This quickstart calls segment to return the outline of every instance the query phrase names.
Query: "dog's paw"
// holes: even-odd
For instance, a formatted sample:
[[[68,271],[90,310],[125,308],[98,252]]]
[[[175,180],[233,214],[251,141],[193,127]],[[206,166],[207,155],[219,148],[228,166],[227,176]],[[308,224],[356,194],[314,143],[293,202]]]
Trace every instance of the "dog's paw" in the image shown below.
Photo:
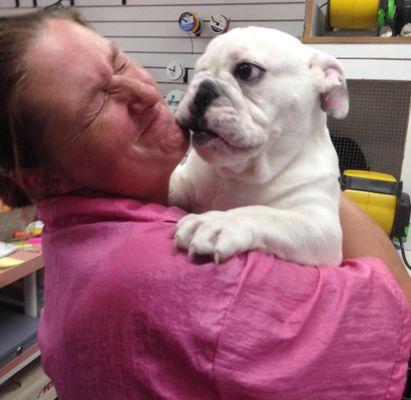
[[[208,255],[213,256],[215,262],[218,264],[235,254],[251,249],[252,238],[249,230],[242,229],[235,217],[226,212],[218,211],[212,211],[202,214],[189,214],[178,222],[174,234],[174,242],[176,247],[188,250],[189,257],[192,258],[196,255]]]

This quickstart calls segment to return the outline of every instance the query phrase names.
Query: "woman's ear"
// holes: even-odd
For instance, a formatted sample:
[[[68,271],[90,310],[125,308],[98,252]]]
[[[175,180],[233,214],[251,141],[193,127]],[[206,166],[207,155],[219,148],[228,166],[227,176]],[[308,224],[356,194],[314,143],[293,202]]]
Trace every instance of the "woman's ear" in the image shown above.
[[[17,171],[16,169],[11,170],[10,175],[13,180],[20,186],[25,189],[30,196],[34,198],[41,198],[59,195],[78,189],[68,178],[63,176],[56,170],[45,167],[37,167],[33,168],[21,168]]]
[[[349,107],[349,100],[347,87],[341,64],[335,58],[315,49],[313,56],[310,62],[310,69],[312,73],[315,84],[319,92],[321,107],[327,114],[335,118],[340,119],[345,118],[348,113]]]

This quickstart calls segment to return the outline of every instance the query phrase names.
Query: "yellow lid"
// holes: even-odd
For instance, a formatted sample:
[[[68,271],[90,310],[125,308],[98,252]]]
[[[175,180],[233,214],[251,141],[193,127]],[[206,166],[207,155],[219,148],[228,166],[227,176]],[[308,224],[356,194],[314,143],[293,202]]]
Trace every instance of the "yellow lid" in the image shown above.
[[[345,170],[342,174],[346,176],[355,177],[369,179],[379,180],[391,182],[395,182],[397,181],[395,177],[389,174],[385,173],[377,172],[373,171],[355,170]]]

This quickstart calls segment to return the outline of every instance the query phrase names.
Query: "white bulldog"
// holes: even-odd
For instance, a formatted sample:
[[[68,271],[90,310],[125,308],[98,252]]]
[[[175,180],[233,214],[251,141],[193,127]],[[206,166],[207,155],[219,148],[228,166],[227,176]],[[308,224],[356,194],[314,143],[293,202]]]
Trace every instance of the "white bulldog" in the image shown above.
[[[326,114],[341,119],[348,113],[348,96],[341,66],[336,59],[304,45],[297,39],[280,31],[256,27],[234,29],[212,40],[205,53],[197,62],[192,82],[176,114],[179,124],[193,132],[192,143],[195,150],[190,153],[186,163],[175,170],[170,181],[170,203],[200,214],[190,214],[179,221],[175,233],[175,246],[188,250],[190,255],[213,255],[217,263],[237,253],[253,249],[275,254],[280,258],[303,264],[320,265],[339,265],[342,258],[342,233],[339,221],[339,176],[338,159],[326,126]]]

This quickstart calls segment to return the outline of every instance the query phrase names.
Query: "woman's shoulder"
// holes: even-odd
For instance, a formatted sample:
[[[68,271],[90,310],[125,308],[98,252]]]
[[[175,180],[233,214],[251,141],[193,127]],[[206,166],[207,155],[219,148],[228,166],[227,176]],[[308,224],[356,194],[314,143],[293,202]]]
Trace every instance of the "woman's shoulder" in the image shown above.
[[[117,344],[124,339],[130,347],[165,369],[163,379],[168,379],[170,368],[175,368],[176,347],[184,365],[195,366],[217,381],[221,390],[234,398],[250,391],[257,394],[275,390],[283,394],[292,387],[289,398],[296,398],[294,390],[307,399],[312,393],[327,390],[331,397],[341,389],[341,397],[350,394],[335,383],[341,374],[353,381],[361,374],[372,376],[363,387],[379,395],[387,386],[377,384],[388,379],[393,368],[398,372],[388,383],[396,392],[401,385],[411,337],[406,333],[411,331],[409,311],[382,263],[375,259],[359,259],[348,261],[341,267],[305,267],[277,259],[273,256],[252,252],[234,257],[219,266],[207,258],[190,260],[185,252],[177,250],[173,245],[172,234],[178,216],[168,208],[155,206],[144,209],[134,203],[123,204],[121,213],[111,212],[98,206],[89,220],[81,218],[64,228],[45,233],[45,255],[47,272],[46,305],[43,333],[53,328],[50,315],[65,315],[65,336],[72,332],[73,342],[86,344],[103,333]],[[87,325],[92,330],[85,336],[80,327]],[[160,348],[163,357],[153,357]],[[339,371],[329,367],[339,364]],[[363,390],[354,385],[351,390]],[[377,366],[376,353],[381,361]]]

